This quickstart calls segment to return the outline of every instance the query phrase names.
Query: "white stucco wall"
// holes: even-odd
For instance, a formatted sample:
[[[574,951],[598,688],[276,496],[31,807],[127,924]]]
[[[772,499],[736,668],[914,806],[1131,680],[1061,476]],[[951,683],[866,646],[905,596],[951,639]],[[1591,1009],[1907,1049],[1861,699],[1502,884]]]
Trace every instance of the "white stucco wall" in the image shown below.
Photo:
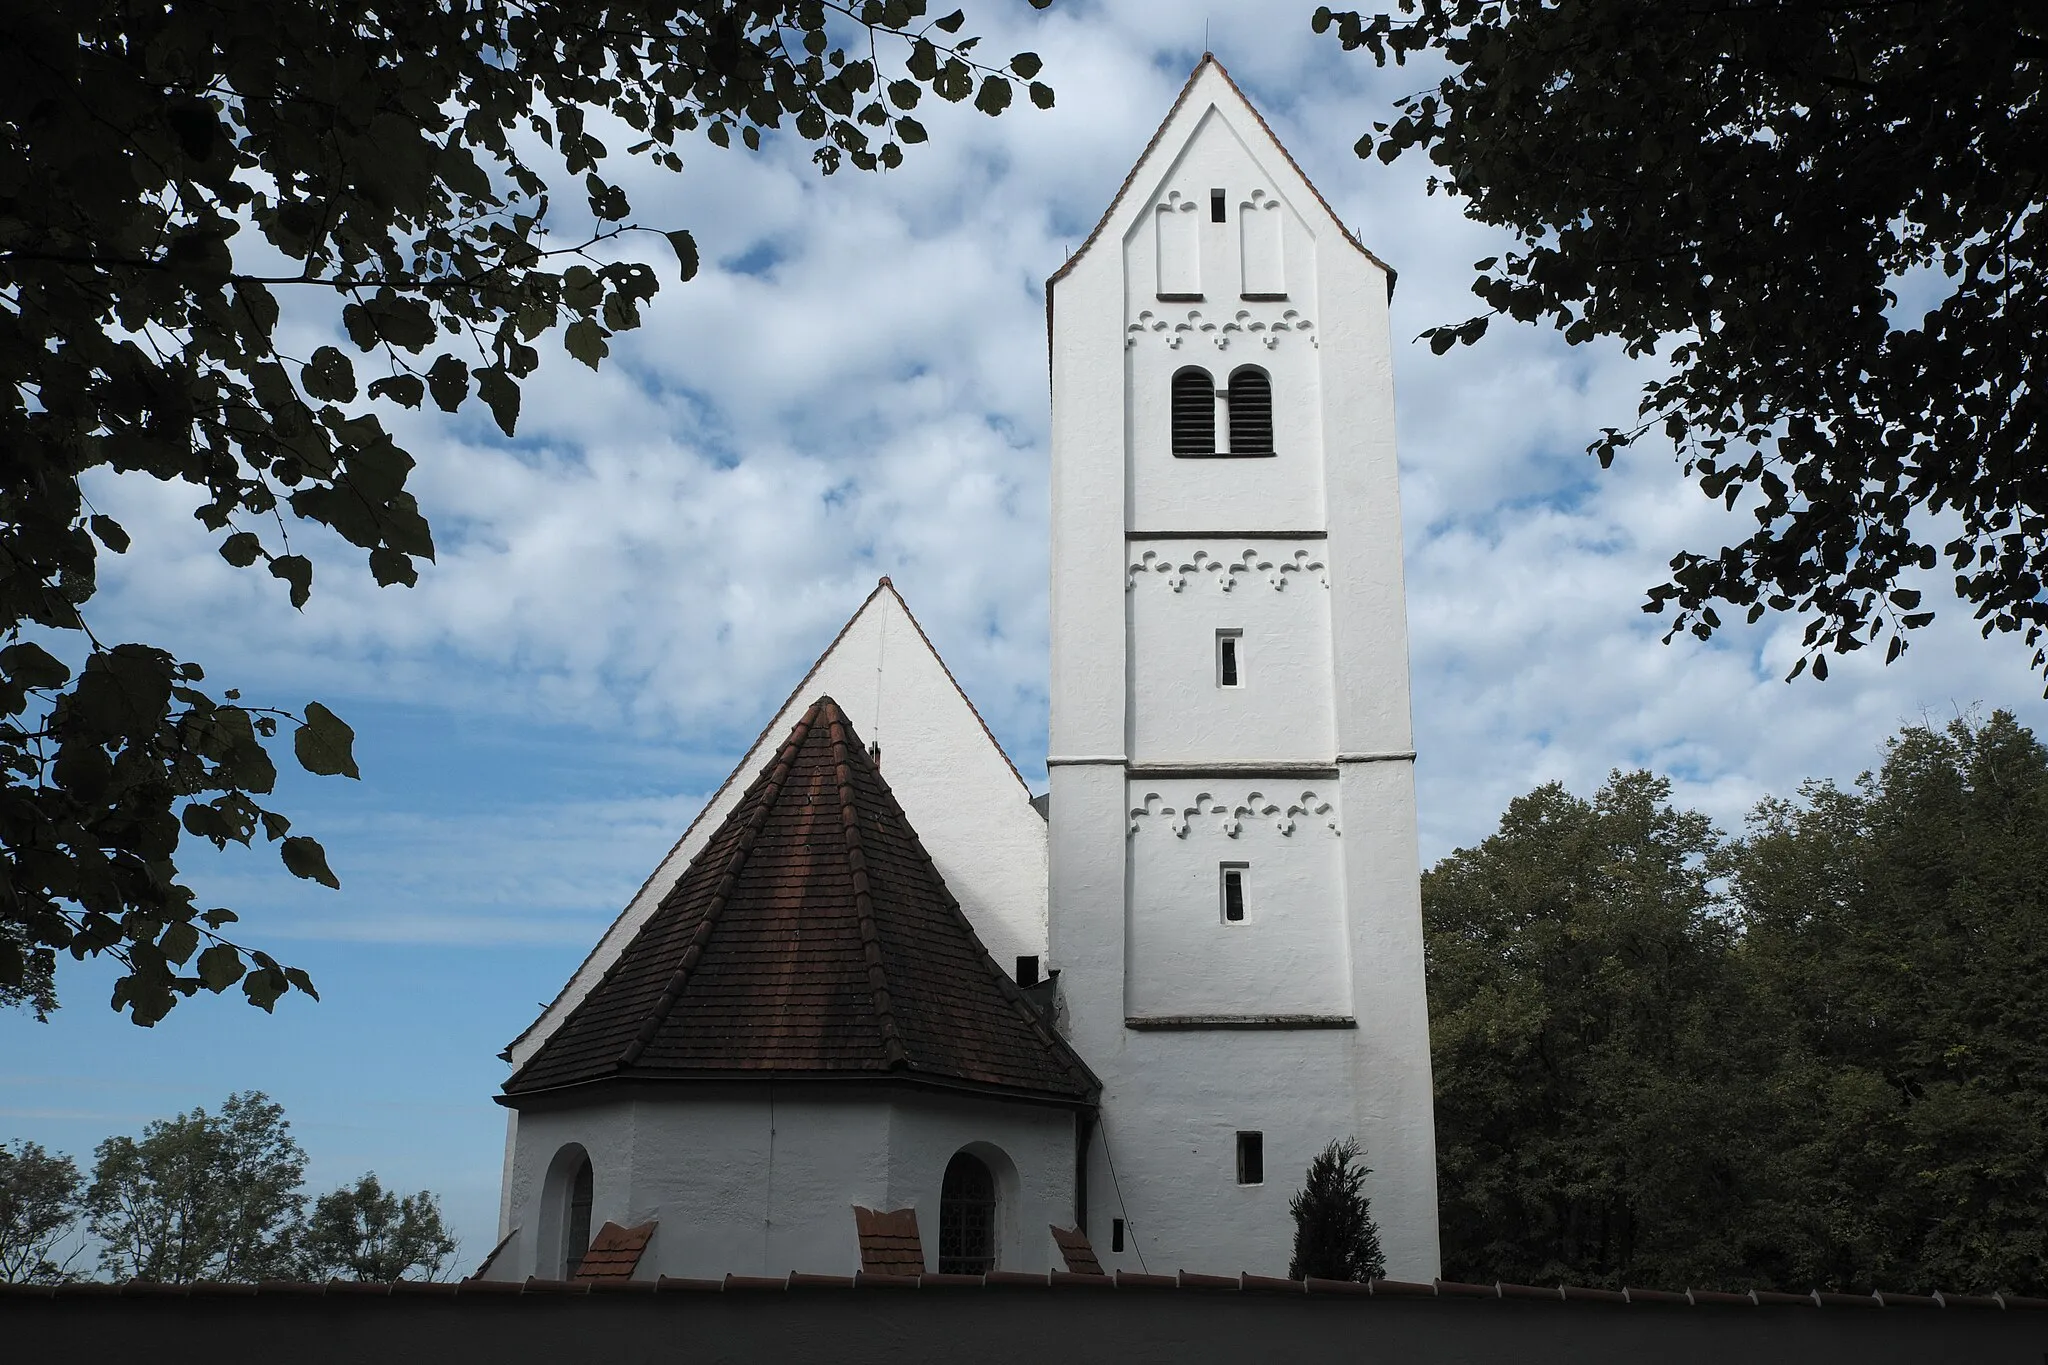
[[[1414,821],[1405,619],[1385,269],[1354,246],[1215,66],[1205,66],[1094,242],[1053,285],[1053,511],[1050,940],[1072,1042],[1104,1081],[1102,1132],[1090,1150],[1090,1237],[1109,1268],[1282,1273],[1292,1246],[1286,1205],[1311,1157],[1333,1138],[1359,1137],[1374,1173],[1367,1183],[1392,1276],[1428,1280],[1438,1271],[1433,1129]],[[1197,359],[1220,375],[1252,356],[1274,376],[1277,453],[1273,459],[1175,460],[1168,441],[1172,371]],[[1203,225],[1199,302],[1158,298],[1154,206],[1174,192],[1204,208],[1220,186],[1233,206],[1230,222]],[[1238,214],[1254,189],[1282,203],[1285,300],[1243,299]],[[1156,1015],[1319,1016],[1293,1028],[1144,1028]],[[1247,688],[1230,696],[1214,685],[1214,630],[1244,629]],[[1217,863],[1249,864],[1247,924],[1218,923]],[[1237,1184],[1236,1133],[1262,1133],[1267,1180]],[[1112,1251],[1112,1218],[1127,1220],[1126,1251]],[[1281,562],[1302,565],[1276,589]]]
[[[864,741],[882,745],[880,769],[979,938],[1001,968],[1013,971],[1016,957],[1046,953],[1046,827],[1022,782],[925,639],[894,589],[884,585],[870,597],[769,724],[739,764],[575,973],[559,997],[509,1050],[514,1068],[528,1059],[607,970],[728,814],[810,704],[825,694],[837,699]]]
[[[717,1278],[725,1275],[850,1274],[860,1267],[852,1206],[918,1210],[928,1267],[937,1269],[940,1190],[946,1165],[963,1148],[980,1155],[998,1175],[998,1268],[1042,1272],[1059,1264],[1048,1228],[1073,1222],[1074,1114],[1059,1108],[895,1088],[762,1083],[744,1086],[692,1086],[661,1094],[527,1111],[517,1114],[507,1198],[519,1236],[490,1268],[489,1279],[547,1278],[560,1255],[558,1234],[548,1236],[546,1171],[565,1144],[581,1144],[593,1168],[592,1230],[608,1219],[626,1226],[658,1222],[637,1275]]]

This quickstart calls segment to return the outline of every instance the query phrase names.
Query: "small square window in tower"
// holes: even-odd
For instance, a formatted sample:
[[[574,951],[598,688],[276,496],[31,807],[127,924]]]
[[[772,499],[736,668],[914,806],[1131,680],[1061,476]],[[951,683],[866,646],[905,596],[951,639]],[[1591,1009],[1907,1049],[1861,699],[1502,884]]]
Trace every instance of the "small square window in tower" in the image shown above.
[[[1241,629],[1219,629],[1216,633],[1216,685],[1223,688],[1237,688],[1244,686],[1244,655]]]
[[[1237,1182],[1241,1185],[1258,1185],[1263,1183],[1263,1133],[1255,1131],[1241,1131],[1236,1134],[1236,1152]]]
[[[1220,864],[1220,903],[1222,919],[1227,924],[1239,924],[1244,922],[1246,917],[1246,884],[1248,873],[1248,864],[1240,862]]]

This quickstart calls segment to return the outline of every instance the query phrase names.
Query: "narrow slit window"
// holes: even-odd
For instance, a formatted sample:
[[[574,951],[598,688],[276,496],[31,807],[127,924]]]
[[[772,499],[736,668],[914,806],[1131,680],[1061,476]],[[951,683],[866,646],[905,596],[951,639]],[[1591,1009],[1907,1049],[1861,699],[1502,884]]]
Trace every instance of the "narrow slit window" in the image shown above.
[[[1212,222],[1221,223],[1226,221],[1226,193],[1224,189],[1215,188],[1210,191],[1210,217]]]
[[[1115,1217],[1112,1221],[1112,1240],[1111,1251],[1118,1253],[1124,1252],[1125,1247],[1125,1219]]]
[[[1231,629],[1217,631],[1217,685],[1226,688],[1235,688],[1243,686],[1242,630]]]
[[[1225,923],[1234,924],[1243,923],[1246,916],[1245,882],[1248,865],[1241,863],[1224,863],[1220,868],[1222,918]]]
[[[1228,391],[1228,417],[1231,454],[1239,456],[1270,456],[1274,454],[1273,407],[1270,377],[1263,370],[1253,366],[1246,366],[1231,374]]]
[[[1172,451],[1175,456],[1210,456],[1216,454],[1216,397],[1213,377],[1205,370],[1191,366],[1176,373],[1172,381]]]
[[[1237,1182],[1241,1185],[1258,1185],[1263,1183],[1263,1133],[1255,1131],[1239,1131],[1236,1136],[1237,1166]]]

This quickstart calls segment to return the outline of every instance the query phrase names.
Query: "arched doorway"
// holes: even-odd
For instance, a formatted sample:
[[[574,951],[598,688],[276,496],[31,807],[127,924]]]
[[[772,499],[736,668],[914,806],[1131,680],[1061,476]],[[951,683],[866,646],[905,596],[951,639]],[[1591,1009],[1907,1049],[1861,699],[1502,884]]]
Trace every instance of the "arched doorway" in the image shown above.
[[[995,1268],[997,1239],[997,1184],[989,1166],[973,1154],[963,1151],[954,1154],[944,1174],[940,1202],[938,1271],[942,1274],[984,1274]]]

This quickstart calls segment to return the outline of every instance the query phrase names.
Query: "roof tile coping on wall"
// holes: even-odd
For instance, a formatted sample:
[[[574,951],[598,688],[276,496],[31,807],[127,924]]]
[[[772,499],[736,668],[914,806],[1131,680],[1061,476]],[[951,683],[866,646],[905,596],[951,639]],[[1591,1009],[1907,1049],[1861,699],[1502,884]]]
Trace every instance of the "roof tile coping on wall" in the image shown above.
[[[580,1260],[575,1278],[580,1281],[627,1281],[632,1280],[642,1255],[658,1224],[651,1220],[629,1229],[609,1220],[604,1224]]]
[[[887,1211],[878,1211],[855,1205],[853,1210],[863,1273],[884,1275],[893,1278],[911,1278],[923,1274],[926,1268],[915,1208]]]
[[[162,1283],[142,1281],[0,1286],[0,1299],[83,1298],[223,1298],[324,1296],[354,1298],[583,1295],[628,1292],[685,1295],[709,1293],[771,1294],[853,1289],[965,1292],[1009,1288],[1083,1289],[1125,1293],[1261,1291],[1299,1298],[1429,1298],[1445,1300],[1601,1303],[1617,1308],[1639,1305],[1739,1307],[1880,1308],[2048,1312],[2048,1298],[2016,1295],[1904,1295],[1881,1291],[1866,1295],[1811,1291],[1804,1293],[1624,1290],[1615,1291],[1569,1286],[1556,1288],[1433,1282],[1292,1280],[1247,1274],[1231,1277],[1183,1273],[1169,1275],[991,1272],[986,1275],[890,1275],[861,1272],[849,1277],[793,1273],[784,1277],[727,1275],[722,1279],[661,1278],[628,1282],[593,1280],[326,1282],[291,1281]]]
[[[1101,1265],[1085,1232],[1077,1228],[1069,1229],[1049,1224],[1051,1235],[1060,1252],[1067,1271],[1071,1273],[1099,1275],[1103,1273]]]

